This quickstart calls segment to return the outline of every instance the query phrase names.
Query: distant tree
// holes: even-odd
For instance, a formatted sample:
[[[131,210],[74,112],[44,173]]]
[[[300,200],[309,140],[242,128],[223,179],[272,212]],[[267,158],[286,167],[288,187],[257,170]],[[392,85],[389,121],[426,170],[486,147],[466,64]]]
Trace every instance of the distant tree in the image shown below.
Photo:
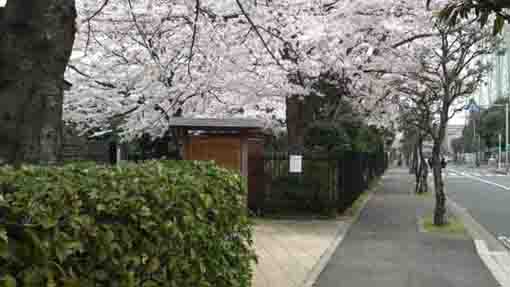
[[[415,193],[421,193],[428,192],[428,162],[423,149],[425,140],[429,139],[428,129],[433,115],[425,101],[429,99],[423,95],[422,96],[410,97],[410,101],[403,101],[401,104],[400,120],[402,129],[404,130],[408,144],[412,146],[412,163],[409,171],[415,175]],[[408,93],[419,94],[418,91],[407,88],[402,89],[398,88],[399,92]]]
[[[505,141],[505,109],[500,106],[492,106],[487,109],[483,110],[480,115],[479,125],[478,130],[481,137],[485,143],[489,148],[498,146],[499,142],[499,135],[502,135],[502,143],[504,147]],[[506,104],[507,100],[504,98],[500,98],[495,101],[495,104]]]
[[[462,153],[465,151],[463,139],[462,137],[458,137],[458,138],[453,139],[451,143],[454,154],[455,159],[453,160],[458,161],[458,157],[457,159],[458,154]]]
[[[481,63],[480,58],[493,52],[497,43],[487,32],[468,21],[464,21],[453,27],[439,22],[435,26],[438,37],[426,43],[422,51],[416,56],[420,59],[420,66],[405,75],[406,81],[397,82],[397,90],[401,92],[409,102],[410,115],[414,115],[429,111],[431,115],[430,121],[424,122],[416,121],[416,125],[432,139],[433,145],[431,158],[436,198],[436,203],[434,213],[434,225],[443,225],[447,223],[446,200],[442,175],[441,158],[441,148],[446,135],[446,130],[449,120],[463,108],[457,108],[466,98],[477,90],[484,76],[491,67]]]

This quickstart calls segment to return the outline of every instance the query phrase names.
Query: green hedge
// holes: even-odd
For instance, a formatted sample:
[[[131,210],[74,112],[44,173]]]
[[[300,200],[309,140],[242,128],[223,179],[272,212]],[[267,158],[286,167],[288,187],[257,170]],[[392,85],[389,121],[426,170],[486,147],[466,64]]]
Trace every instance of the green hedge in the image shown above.
[[[252,226],[247,216],[245,186],[240,176],[209,163],[160,161],[151,161],[139,165],[129,164],[118,167],[97,166],[91,163],[50,168],[44,167],[0,168],[0,286],[182,286],[250,286],[252,262],[255,258],[252,248]]]

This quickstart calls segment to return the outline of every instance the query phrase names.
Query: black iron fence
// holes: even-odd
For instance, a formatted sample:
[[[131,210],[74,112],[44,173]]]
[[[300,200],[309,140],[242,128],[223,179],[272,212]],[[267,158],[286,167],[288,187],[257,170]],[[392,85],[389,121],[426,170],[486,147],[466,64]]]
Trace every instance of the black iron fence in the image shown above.
[[[341,212],[350,207],[353,203],[369,186],[374,179],[383,174],[388,164],[387,155],[383,151],[371,153],[352,152],[332,153],[305,152],[302,156],[302,173],[289,173],[289,152],[270,152],[264,154],[264,190],[258,191],[257,201],[253,208],[260,212],[269,213],[284,213],[288,212],[307,213],[324,213]]]

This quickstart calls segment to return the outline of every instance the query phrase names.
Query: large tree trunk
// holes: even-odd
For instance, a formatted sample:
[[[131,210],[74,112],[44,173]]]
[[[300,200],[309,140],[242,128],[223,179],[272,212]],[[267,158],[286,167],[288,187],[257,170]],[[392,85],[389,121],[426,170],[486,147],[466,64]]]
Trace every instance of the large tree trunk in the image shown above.
[[[304,102],[297,94],[286,99],[286,113],[287,123],[288,141],[289,149],[294,150],[302,150],[304,146],[305,134],[306,130]]]
[[[8,0],[6,6],[0,10],[0,161],[16,164],[23,162],[47,164],[55,163],[58,159],[61,144],[62,130],[62,114],[64,79],[64,74],[73,46],[75,34],[75,23],[76,13],[74,0]]]
[[[444,190],[444,184],[442,176],[442,171],[440,155],[440,151],[441,141],[436,141],[435,139],[434,143],[432,155],[432,166],[434,178],[435,195],[436,199],[436,203],[434,211],[434,224],[438,226],[447,224],[446,209],[446,196]]]

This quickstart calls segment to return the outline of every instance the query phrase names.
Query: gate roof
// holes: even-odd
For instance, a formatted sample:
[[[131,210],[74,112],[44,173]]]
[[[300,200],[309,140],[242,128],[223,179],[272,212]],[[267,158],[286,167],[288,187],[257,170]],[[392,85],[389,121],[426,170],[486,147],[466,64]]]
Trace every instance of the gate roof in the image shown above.
[[[263,122],[256,119],[246,118],[222,118],[224,119],[216,118],[193,118],[175,117],[170,119],[169,124],[170,127],[183,128],[190,130],[196,129],[199,130],[229,130],[252,129],[260,129],[264,128]]]

